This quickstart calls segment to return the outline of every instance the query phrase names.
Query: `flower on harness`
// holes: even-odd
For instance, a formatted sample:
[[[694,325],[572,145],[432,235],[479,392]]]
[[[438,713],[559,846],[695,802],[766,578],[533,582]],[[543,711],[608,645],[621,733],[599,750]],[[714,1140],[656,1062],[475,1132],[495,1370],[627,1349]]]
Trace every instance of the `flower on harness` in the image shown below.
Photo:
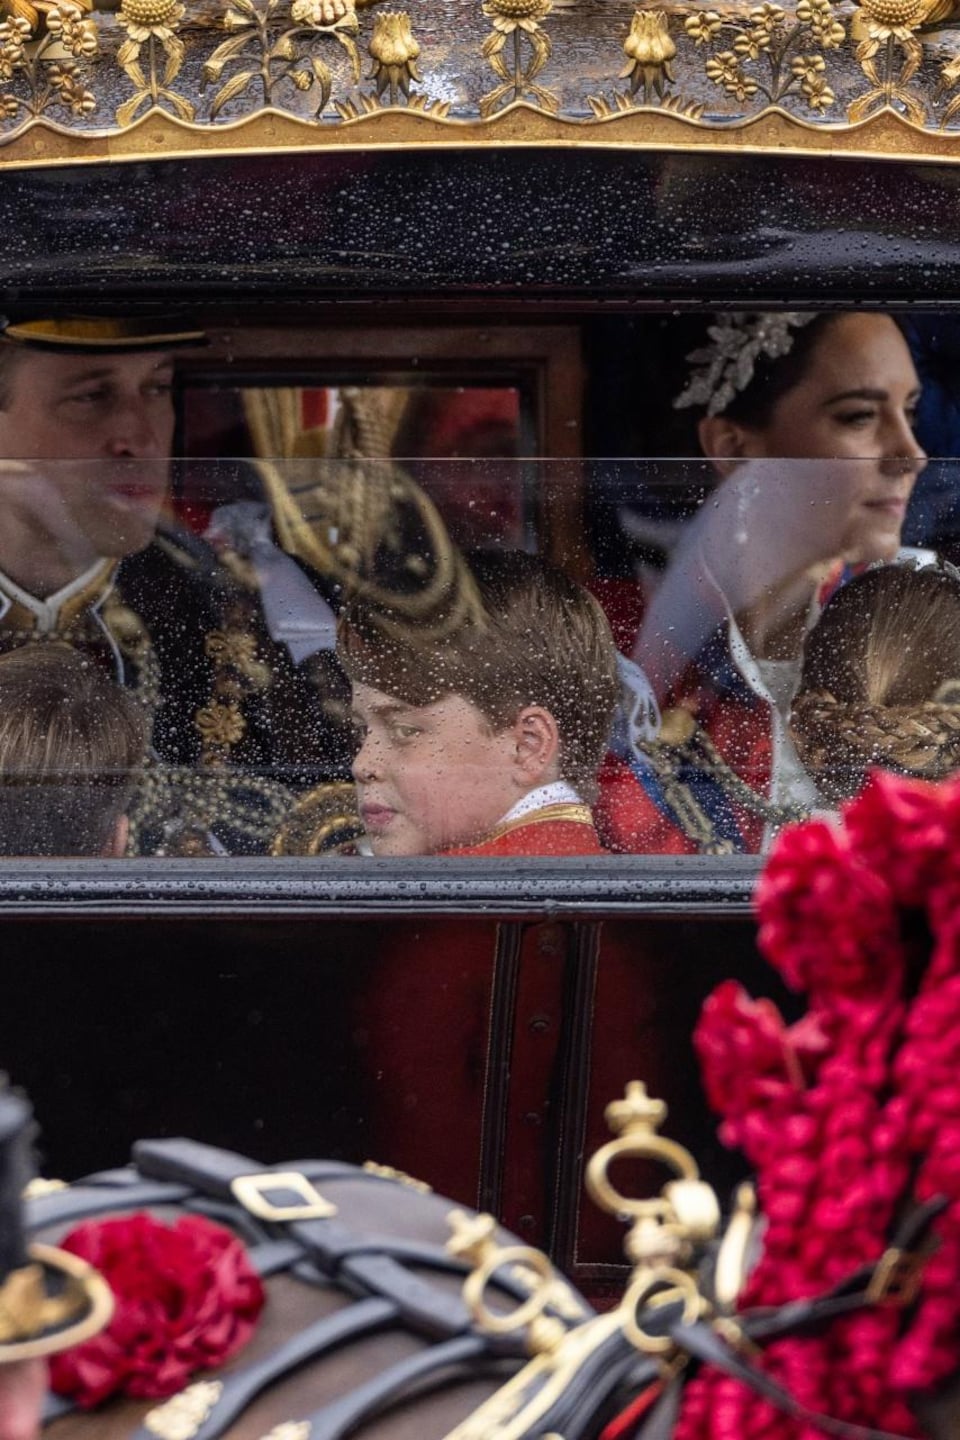
[[[240,1240],[233,1233],[199,1216],[185,1216],[168,1226],[141,1212],[130,1216],[81,1224],[60,1243],[62,1248],[88,1261],[104,1276],[114,1293],[117,1308],[108,1327],[94,1338],[52,1359],[51,1387],[86,1410],[119,1392],[134,1397],[167,1397],[182,1389],[195,1371],[218,1367],[249,1341],[264,1302],[264,1290]]]

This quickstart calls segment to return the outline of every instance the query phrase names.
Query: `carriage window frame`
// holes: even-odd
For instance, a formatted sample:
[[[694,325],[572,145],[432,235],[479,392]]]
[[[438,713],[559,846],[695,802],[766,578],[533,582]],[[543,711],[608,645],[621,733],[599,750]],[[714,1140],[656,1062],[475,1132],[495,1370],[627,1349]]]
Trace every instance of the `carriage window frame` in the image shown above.
[[[753,887],[763,865],[763,856],[614,855],[570,860],[536,857],[526,860],[418,858],[411,860],[364,859],[360,865],[339,859],[235,856],[194,861],[165,857],[110,861],[5,859],[0,867],[0,909],[9,914],[35,914],[78,904],[90,915],[132,915],[158,908],[168,914],[248,913],[258,915],[496,914],[533,917],[553,913],[596,916],[623,914],[733,916],[750,913]],[[581,335],[577,325],[468,327],[447,322],[412,330],[389,326],[299,327],[246,325],[213,333],[210,348],[178,357],[177,392],[229,380],[231,385],[332,384],[358,378],[376,381],[423,374],[523,385],[536,407],[537,455],[553,461],[570,456],[561,491],[571,497],[563,527],[546,527],[544,553],[570,567],[570,511],[579,516],[588,461],[578,451],[580,429]],[[573,418],[563,411],[568,388],[578,388]]]
[[[196,156],[186,162],[157,155],[127,183],[124,167],[100,163],[11,174],[11,205],[19,205],[34,266],[25,281],[20,247],[9,252],[6,285],[21,303],[76,313],[120,302],[205,309],[207,324],[218,306],[232,324],[240,309],[285,321],[309,313],[313,333],[322,327],[325,356],[338,333],[359,335],[373,323],[400,343],[416,329],[464,332],[469,317],[496,317],[474,328],[509,346],[529,318],[549,332],[584,315],[731,308],[846,308],[857,303],[893,311],[915,304],[960,307],[960,268],[949,258],[931,268],[927,251],[912,252],[910,194],[922,187],[937,230],[937,206],[951,200],[956,170],[932,161],[863,153],[840,161],[745,148],[735,155],[695,152],[679,142],[596,152],[589,145],[554,148],[534,143],[473,154],[454,145],[425,157],[416,147],[363,156],[367,183],[348,238],[328,217],[356,188],[355,157],[302,153],[272,158],[269,177],[293,171],[304,194],[317,177],[329,186],[308,245],[287,254],[284,228],[274,224],[265,180],[262,234],[271,241],[242,267],[195,242],[206,231],[214,192],[234,161]],[[760,857],[636,856],[570,861],[371,861],[362,889],[346,877],[320,877],[316,861],[243,858],[190,861],[5,861],[0,870],[0,907],[35,914],[50,906],[82,913],[149,914],[152,906],[172,913],[373,913],[464,912],[735,915],[748,912]],[[447,224],[456,243],[430,255],[430,273],[412,254],[419,226],[411,221],[396,248],[384,255],[381,213],[386,196],[423,208],[425,187],[450,180],[457,203]],[[491,252],[480,273],[463,278],[462,261],[489,209],[489,184],[516,185],[508,215],[510,244]],[[859,202],[865,190],[880,189],[888,211],[873,216],[881,257],[853,278],[844,217],[867,213]],[[143,240],[121,249],[107,223],[120,190],[129,191],[129,229]],[[108,245],[92,265],[82,242],[100,222]],[[530,284],[530,256],[549,258],[557,250],[565,260]],[[571,193],[560,181],[576,170],[577,246],[569,244]],[[741,222],[762,199],[766,223],[761,236]],[[677,221],[684,205],[695,204],[700,222],[695,235]],[[826,216],[838,225],[797,251]],[[544,241],[544,213],[554,224],[555,241]],[[229,234],[230,205],[225,203],[221,229]],[[183,195],[205,200],[188,209]],[[357,224],[368,213],[377,225]]]

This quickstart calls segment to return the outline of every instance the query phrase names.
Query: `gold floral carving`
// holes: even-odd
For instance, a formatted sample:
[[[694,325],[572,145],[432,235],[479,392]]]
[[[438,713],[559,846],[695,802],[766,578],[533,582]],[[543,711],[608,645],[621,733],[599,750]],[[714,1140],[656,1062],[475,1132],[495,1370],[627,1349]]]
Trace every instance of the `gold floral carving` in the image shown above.
[[[117,54],[117,62],[135,86],[135,94],[120,105],[116,113],[117,124],[122,127],[130,124],[144,108],[168,108],[181,120],[190,121],[195,118],[195,106],[186,98],[169,88],[181,71],[185,57],[185,46],[176,32],[186,9],[179,0],[122,0],[116,20],[128,33]],[[146,67],[140,62],[146,48]]]
[[[95,25],[80,6],[67,0],[42,12],[43,33],[38,39],[24,10],[32,11],[37,28],[41,26],[41,14],[28,5],[20,5],[14,12],[11,0],[5,11],[7,17],[0,26],[0,120],[17,120],[22,112],[34,118],[58,109],[70,116],[84,116],[97,109],[96,95],[84,84],[83,67],[98,54],[99,42]]]
[[[934,94],[934,102],[941,101],[960,83],[960,55],[941,65],[938,84]],[[941,130],[960,112],[960,94],[947,101],[940,119]]]
[[[642,84],[644,105],[652,105],[655,96],[661,107],[697,120],[701,117],[705,106],[680,95],[666,93],[675,83],[673,63],[678,49],[670,35],[666,13],[662,10],[638,10],[634,14],[629,34],[622,47],[629,60],[618,78],[630,80],[629,91],[615,94],[612,105],[604,96],[590,96],[588,102],[595,116],[602,118],[636,109],[636,96]]]
[[[368,46],[372,66],[367,78],[375,81],[375,94],[361,94],[356,100],[335,101],[335,107],[342,120],[355,120],[363,114],[370,114],[383,107],[383,97],[387,94],[389,107],[397,107],[403,98],[409,108],[437,118],[444,118],[450,110],[449,102],[430,100],[421,95],[411,95],[411,85],[422,80],[416,65],[422,49],[413,32],[409,15],[405,12],[383,11],[376,16],[373,33]]]
[[[548,113],[556,113],[559,108],[557,95],[534,82],[551,56],[551,41],[539,23],[550,14],[553,0],[485,0],[482,12],[493,21],[493,29],[484,42],[482,53],[502,83],[481,98],[479,104],[481,118],[489,118],[503,105],[529,98]]]
[[[676,55],[676,46],[669,34],[664,10],[637,10],[634,15],[630,32],[624,45],[625,52],[629,58],[620,78],[630,78],[630,93],[635,95],[642,81],[645,102],[650,104],[654,93],[663,99],[665,83],[673,83],[674,79],[671,64]]]
[[[0,0],[0,168],[67,163],[73,159],[167,157],[222,152],[376,147],[589,144],[731,151],[775,149],[808,154],[864,154],[960,160],[960,35],[949,25],[960,0],[861,0],[852,14],[836,0],[720,1],[653,0],[626,8],[548,0],[452,0],[429,6],[429,28],[394,0],[222,0],[210,16],[210,0],[118,0],[91,12],[91,0]]]
[[[923,22],[929,7],[928,0],[863,0],[862,6],[866,35],[856,48],[857,59],[873,88],[866,94],[857,98],[848,108],[848,118],[852,121],[864,120],[879,110],[900,107],[908,119],[918,124],[925,123],[927,111],[922,101],[907,88],[919,70],[923,55],[923,47],[915,32]]]
[[[315,53],[312,45],[333,38],[346,50],[356,83],[361,77],[361,57],[354,37],[360,25],[352,2],[335,21],[329,22],[328,0],[294,0],[284,20],[279,0],[266,0],[261,8],[252,0],[233,0],[222,19],[223,27],[232,33],[214,51],[203,67],[203,85],[219,83],[226,69],[236,62],[242,65],[219,88],[210,105],[210,120],[216,119],[225,106],[246,96],[251,89],[259,91],[263,105],[274,105],[278,87],[289,86],[304,94],[312,93],[313,114],[318,120],[331,99],[334,73],[319,53]]]
[[[834,105],[837,97],[828,82],[826,61],[821,51],[838,49],[847,35],[844,26],[837,20],[830,0],[800,0],[792,17],[779,4],[767,3],[750,9],[745,18],[725,18],[715,11],[700,11],[685,20],[685,30],[696,45],[716,47],[703,66],[708,80],[742,104],[753,103],[759,94],[769,105],[780,105],[791,94],[797,94],[806,108],[819,115]]]
[[[370,78],[375,78],[378,99],[389,88],[391,104],[396,105],[398,92],[408,97],[411,83],[420,79],[416,66],[420,53],[420,46],[413,36],[409,15],[405,12],[382,12],[376,17],[374,33],[369,44],[369,52],[373,62]]]

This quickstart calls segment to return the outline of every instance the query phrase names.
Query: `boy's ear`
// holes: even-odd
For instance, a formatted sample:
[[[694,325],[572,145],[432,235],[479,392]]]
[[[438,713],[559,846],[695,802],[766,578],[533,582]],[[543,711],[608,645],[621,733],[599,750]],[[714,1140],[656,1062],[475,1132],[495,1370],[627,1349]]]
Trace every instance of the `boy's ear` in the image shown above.
[[[560,747],[558,727],[552,713],[540,706],[527,706],[520,711],[512,727],[516,746],[515,764],[517,776],[524,788],[529,789],[541,784],[548,783],[557,778]]]

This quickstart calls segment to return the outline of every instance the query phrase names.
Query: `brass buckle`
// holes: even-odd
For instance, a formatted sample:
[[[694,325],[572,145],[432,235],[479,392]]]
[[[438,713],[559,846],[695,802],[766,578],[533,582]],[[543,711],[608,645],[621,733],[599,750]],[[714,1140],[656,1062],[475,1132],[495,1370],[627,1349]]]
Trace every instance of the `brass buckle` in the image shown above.
[[[237,1177],[231,1183],[231,1192],[248,1213],[267,1221],[278,1223],[300,1220],[328,1218],[337,1214],[337,1207],[323,1197],[306,1176],[299,1172],[261,1172]],[[275,1205],[268,1197],[269,1192],[277,1190],[291,1191],[301,1197],[302,1204]]]
[[[906,1251],[892,1246],[884,1254],[874,1269],[865,1297],[868,1303],[884,1306],[905,1307],[913,1303],[919,1292],[924,1267],[930,1251]]]

